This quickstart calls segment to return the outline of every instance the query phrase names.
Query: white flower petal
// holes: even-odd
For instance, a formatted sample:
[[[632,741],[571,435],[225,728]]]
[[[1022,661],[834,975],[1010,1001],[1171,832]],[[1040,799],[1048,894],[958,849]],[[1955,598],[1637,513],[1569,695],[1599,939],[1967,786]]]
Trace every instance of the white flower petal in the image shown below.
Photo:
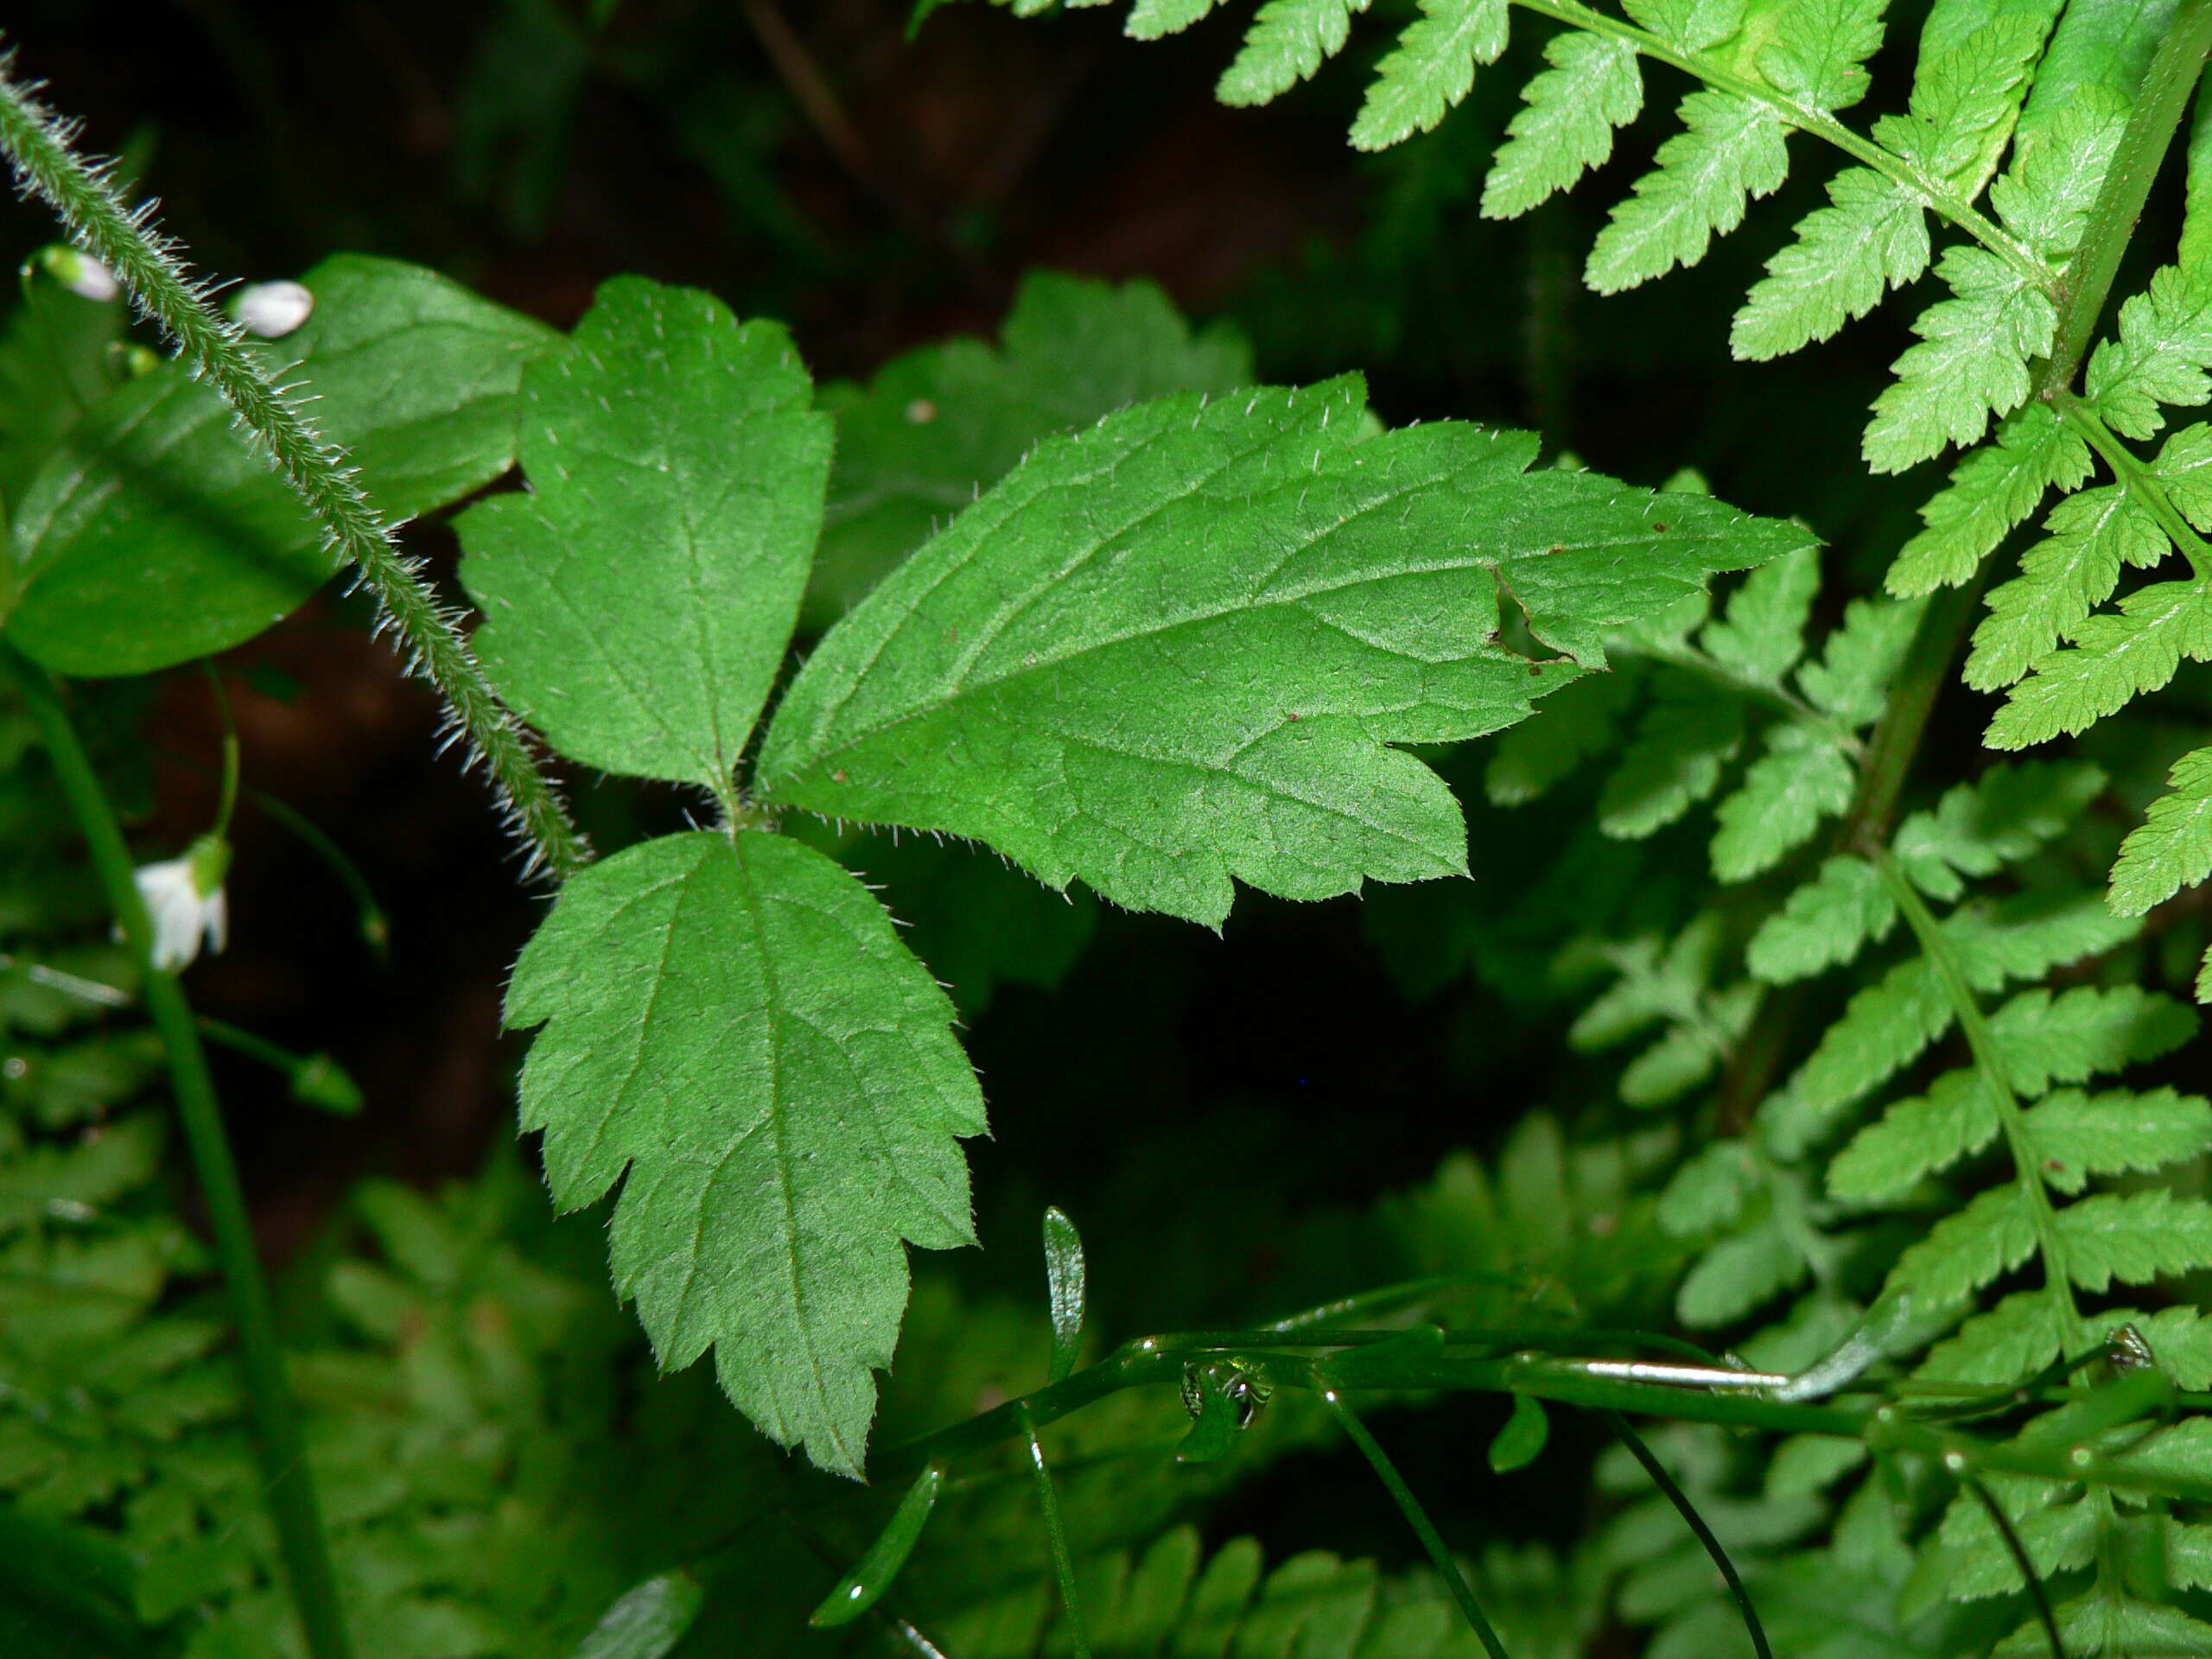
[[[315,303],[313,293],[303,285],[291,280],[249,284],[239,291],[232,305],[232,314],[249,332],[264,338],[280,338],[295,331],[307,321]]]

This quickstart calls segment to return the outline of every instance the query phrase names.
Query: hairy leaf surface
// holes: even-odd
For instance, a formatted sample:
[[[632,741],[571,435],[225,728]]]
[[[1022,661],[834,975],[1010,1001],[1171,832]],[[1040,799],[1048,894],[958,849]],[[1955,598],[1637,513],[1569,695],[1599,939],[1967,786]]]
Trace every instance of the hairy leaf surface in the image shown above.
[[[830,815],[984,839],[1056,887],[1079,877],[1116,902],[1217,923],[1230,906],[1231,875],[1282,895],[1319,899],[1378,880],[1419,880],[1465,869],[1465,836],[1457,807],[1433,774],[1388,744],[1459,740],[1514,723],[1541,692],[1604,660],[1605,634],[1699,588],[1713,570],[1754,565],[1803,543],[1803,533],[1695,497],[1654,496],[1586,473],[1528,472],[1534,439],[1445,423],[1365,438],[1357,386],[1339,382],[1315,390],[1160,399],[1042,447],[833,630],[797,679],[771,724],[758,775],[768,798]],[[1516,656],[1497,639],[1512,606],[1566,662]]]
[[[710,295],[624,277],[607,283],[565,352],[535,365],[526,377],[522,461],[533,491],[496,497],[462,516],[463,580],[486,619],[474,644],[494,683],[565,754],[608,772],[726,790],[786,649],[821,519],[831,437],[828,416],[812,412],[810,379],[779,324],[738,321]]]
[[[522,1072],[522,1126],[543,1130],[546,1179],[563,1209],[589,1205],[621,1183],[610,1232],[616,1288],[633,1299],[664,1369],[682,1368],[713,1345],[722,1387],[764,1431],[830,1470],[858,1475],[875,1398],[871,1369],[889,1365],[908,1287],[901,1241],[941,1249],[972,1242],[966,1171],[957,1138],[982,1133],[985,1121],[975,1078],[950,1029],[952,1004],[895,937],[887,915],[855,879],[818,853],[781,836],[697,832],[653,839],[573,877],[515,967],[505,1015],[512,1027],[543,1027]]]

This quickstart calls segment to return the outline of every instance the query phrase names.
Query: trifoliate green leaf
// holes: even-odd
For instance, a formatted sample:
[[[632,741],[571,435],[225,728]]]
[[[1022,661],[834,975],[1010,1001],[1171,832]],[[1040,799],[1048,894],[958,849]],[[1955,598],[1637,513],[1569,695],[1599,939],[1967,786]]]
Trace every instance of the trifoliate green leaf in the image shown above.
[[[966,1172],[957,1139],[985,1128],[976,1080],[949,1028],[953,1007],[857,880],[818,853],[784,836],[745,832],[682,834],[652,840],[573,876],[516,966],[505,1014],[512,1027],[542,1027],[521,1076],[522,1126],[543,1131],[546,1179],[564,1210],[594,1203],[620,1181],[610,1231],[616,1288],[633,1299],[664,1369],[685,1366],[712,1345],[723,1389],[764,1431],[830,1470],[858,1476],[875,1397],[871,1369],[888,1366],[907,1294],[902,1240],[931,1249],[972,1242]]]
[[[1079,436],[1049,441],[833,629],[793,683],[770,727],[757,775],[766,798],[843,818],[983,839],[1056,887],[1078,877],[1116,902],[1217,923],[1230,909],[1232,876],[1286,897],[1324,898],[1373,880],[1419,880],[1465,869],[1465,834],[1456,805],[1433,773],[1387,744],[1457,741],[1513,724],[1540,693],[1603,661],[1606,635],[1696,589],[1713,569],[1751,566],[1803,544],[1805,534],[1690,496],[1651,496],[1588,473],[1527,472],[1535,440],[1443,423],[1368,438],[1355,385],[1165,399],[1114,416]],[[1541,640],[1573,660],[1530,661],[1498,644],[1503,590]]]
[[[1643,107],[1643,86],[1637,54],[1627,42],[1608,36],[1571,29],[1551,38],[1544,51],[1551,67],[1531,79],[1523,88],[1524,106],[1514,118],[1484,182],[1480,210],[1486,218],[1509,219],[1527,212],[1552,194],[1571,188],[1585,171],[1602,164],[1611,155],[1614,130],[1634,120]]]
[[[1348,39],[1351,18],[1366,9],[1367,0],[1268,0],[1253,20],[1239,53],[1217,84],[1217,96],[1225,105],[1245,106],[1266,104],[1301,81],[1311,78],[1325,60],[1343,49]],[[1136,34],[1136,20],[1133,14],[1129,32]]]
[[[1252,381],[1250,349],[1233,330],[1219,324],[1193,332],[1159,288],[1147,281],[1116,285],[1042,271],[1024,277],[995,348],[965,338],[919,348],[885,365],[865,387],[825,386],[820,401],[837,416],[837,440],[823,536],[806,600],[806,623],[824,628],[862,598],[890,569],[1014,467],[1041,436],[1083,426],[1133,403],[1181,391],[1222,393]]]
[[[1361,150],[1380,150],[1436,125],[1470,91],[1477,65],[1494,62],[1505,48],[1509,26],[1507,0],[1419,0],[1421,16],[1405,29],[1394,50],[1382,60],[1351,131],[1351,143]]]
[[[1980,878],[2024,858],[2069,828],[2104,789],[2107,779],[2101,769],[2082,763],[2024,763],[1994,765],[1973,782],[1948,790],[1935,809],[1914,813],[1900,826],[1891,846],[1899,866],[1916,886],[1936,899],[1954,899],[1965,891],[1961,876]]]
[[[486,620],[474,644],[494,683],[564,754],[609,772],[726,790],[786,650],[819,524],[832,441],[830,418],[811,410],[810,381],[780,325],[739,322],[710,295],[623,277],[606,285],[566,352],[534,366],[526,378],[522,460],[532,492],[494,497],[463,515],[464,582]]]
[[[1770,914],[1747,946],[1746,964],[1754,976],[1770,983],[1782,983],[1807,977],[1855,959],[1866,944],[1885,939],[1897,921],[1896,900],[1872,865],[1856,856],[1843,855],[1827,859],[1815,879],[1794,891],[1781,910]]]
[[[2212,588],[2194,582],[2172,582],[2149,585],[2123,598],[2117,613],[2100,613],[2072,630],[2076,644],[2038,658],[2030,677],[2012,689],[2009,700],[1993,719],[1984,741],[1993,748],[2017,749],[2084,729],[2139,696],[2169,683],[2182,660],[2212,660]]]
[[[1589,254],[1585,280],[1598,293],[1614,293],[1638,285],[1678,265],[1692,266],[1703,258],[1713,234],[1731,232],[1741,222],[1750,199],[1768,194],[1782,184],[1788,165],[1783,127],[1771,105],[1726,93],[1702,90],[1688,95],[1679,108],[1686,130],[1660,147],[1654,168],[1637,181],[1631,196],[1618,205]]]
[[[1831,206],[1817,209],[1798,224],[1795,239],[1768,261],[1767,275],[1753,286],[1731,327],[1731,349],[1737,359],[1765,361],[1834,335],[1846,322],[1870,313],[1889,289],[1915,281],[1926,269],[1931,254],[1923,205],[1889,177],[1866,168],[1852,168],[1834,177],[1827,187]]]
[[[2120,308],[2117,334],[2099,345],[2091,358],[2085,384],[2088,400],[2109,427],[2137,440],[2152,437],[2165,423],[2160,404],[2194,407],[2212,399],[2212,384],[2205,372],[2212,364],[2212,283],[2171,265],[2154,273],[2147,289],[2128,299]]]
[[[1856,729],[1874,724],[1886,709],[1889,688],[1920,621],[1922,602],[1857,599],[1846,607],[1844,626],[1828,636],[1820,661],[1800,669],[1797,677],[1799,689],[1815,707]]]
[[[1722,666],[1747,679],[1764,685],[1777,685],[1802,654],[1806,625],[1821,583],[1818,552],[1809,547],[1753,570],[1730,594],[1721,619],[1707,625],[1700,637],[1700,647]]]
[[[2201,1097],[2181,1095],[2170,1087],[2143,1093],[2114,1090],[2090,1096],[2080,1090],[2061,1090],[2026,1112],[2024,1121],[2046,1184],[2063,1192],[2079,1192],[2089,1177],[2151,1171],[2200,1156],[2212,1142],[2212,1105]]]
[[[1663,671],[1654,677],[1652,697],[1636,733],[1604,787],[1598,805],[1598,825],[1605,835],[1624,839],[1641,839],[1675,822],[1717,789],[1724,770],[1741,746],[1745,721],[1743,704],[1734,699],[1713,696],[1706,684],[1679,671]]]
[[[2026,404],[2000,422],[1992,443],[1970,451],[1953,469],[1948,485],[1919,509],[1926,525],[1901,549],[1885,581],[1889,593],[1902,596],[1927,594],[1939,587],[1963,585],[2011,531],[2033,513],[2050,487],[2073,491],[2090,475],[2092,463],[2086,442],[2045,403]]]
[[[1797,721],[1785,721],[1770,729],[1766,752],[1749,766],[1741,785],[1719,803],[1710,853],[1714,875],[1723,882],[1745,880],[1773,866],[1812,836],[1823,818],[1841,814],[1849,804],[1856,775],[1849,757],[1825,734]]]
[[[2152,803],[2143,823],[2127,836],[2112,873],[2109,902],[2118,915],[2139,915],[2212,874],[2212,748],[2196,750],[2176,761],[2168,778],[2169,791]]]
[[[2115,588],[2122,564],[2153,565],[2171,548],[2165,532],[2139,493],[2120,484],[2081,491],[2061,500],[2044,521],[2050,535],[2023,555],[2019,574],[1996,588],[1988,597],[1989,614],[1977,628],[1963,677],[1977,690],[1994,690],[2017,683],[2063,638],[2071,637]]]

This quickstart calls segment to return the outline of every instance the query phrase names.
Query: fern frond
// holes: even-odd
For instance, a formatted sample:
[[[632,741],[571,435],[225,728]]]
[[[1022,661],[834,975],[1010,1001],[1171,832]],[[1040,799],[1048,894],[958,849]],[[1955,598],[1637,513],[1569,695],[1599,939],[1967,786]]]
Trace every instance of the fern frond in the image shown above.
[[[1132,39],[1155,40],[1180,31],[1204,19],[1219,3],[1219,0],[1133,0],[1124,32]]]
[[[1856,856],[1843,855],[1827,859],[1814,879],[1796,889],[1781,909],[1769,915],[1747,946],[1746,965],[1755,977],[1773,985],[1802,979],[1854,960],[1868,944],[1879,944],[1894,928],[1897,915],[1895,899],[1872,864]]]
[[[1678,110],[1686,130],[1661,146],[1654,169],[1637,181],[1630,198],[1618,205],[1589,254],[1585,280],[1594,291],[1610,295],[1636,286],[1679,265],[1690,267],[1702,259],[1714,234],[1725,234],[1740,224],[1750,200],[1769,194],[1781,185],[1787,172],[1785,129],[1773,106],[1727,93],[1702,90],[1689,93]]]
[[[2174,762],[2168,779],[2169,792],[2152,803],[2144,821],[2124,842],[2112,873],[2109,902],[2117,914],[2140,915],[2186,887],[2196,886],[2212,874],[2212,748],[2194,751]]]
[[[1919,509],[1926,526],[1908,541],[1890,569],[1885,582],[1889,593],[1901,596],[1924,594],[1939,587],[1963,584],[2010,531],[2030,517],[2051,487],[2071,492],[2086,480],[2094,467],[2086,442],[2045,403],[2032,401],[2000,421],[1993,444],[1971,450],[1954,468],[1948,484]]]
[[[1647,836],[1674,822],[1718,788],[1724,767],[1741,747],[1745,721],[1743,704],[1732,698],[1712,696],[1700,682],[1680,671],[1663,671],[1654,678],[1653,699],[1618,766],[1605,785],[1598,807],[1599,827],[1608,836],[1627,840]]]
[[[2149,1172],[2196,1158],[2212,1141],[2212,1103],[2166,1087],[2143,1093],[2113,1090],[2091,1096],[2077,1089],[2058,1090],[2025,1113],[2025,1122],[2049,1185],[2062,1192],[2080,1192],[2089,1177]]]
[[[1883,16],[1888,0],[1800,0],[1767,10],[1774,22],[1772,35],[1757,54],[1757,67],[1769,83],[1799,104],[1827,113],[1849,106],[1864,97],[1869,81],[1863,63],[1880,48],[1884,33]]]
[[[1754,684],[1777,686],[1803,653],[1805,628],[1821,584],[1818,552],[1808,546],[1751,571],[1730,594],[1720,618],[1708,624],[1699,636],[1700,649],[1724,668]]]
[[[1571,188],[1585,171],[1602,164],[1611,155],[1614,130],[1633,121],[1643,108],[1643,88],[1637,53],[1628,43],[1613,37],[1570,29],[1548,41],[1544,53],[1552,67],[1533,77],[1522,90],[1523,107],[1514,118],[1484,182],[1480,210],[1485,218],[1509,219],[1527,212],[1556,192]]]
[[[2080,763],[1996,765],[1973,783],[1948,790],[1935,809],[1915,813],[1899,827],[1891,848],[1900,867],[1915,885],[1936,899],[1955,899],[1966,890],[1963,878],[1988,876],[2005,863],[2018,861],[2066,830],[2104,789],[2106,775],[2096,766]]]
[[[2037,59],[2060,6],[2059,0],[1980,0],[1967,4],[1936,4],[1924,24],[1908,115],[1879,118],[1872,129],[1876,140],[1916,163],[1926,174],[1969,202],[1987,185],[2011,137]]]
[[[2157,270],[2145,290],[2128,299],[2120,308],[2117,334],[2100,344],[2090,359],[2085,383],[2086,401],[2108,426],[2131,438],[2149,439],[2165,424],[2160,404],[2195,407],[2212,397],[2212,384],[2205,372],[2212,364],[2212,285],[2177,266]]]
[[[1351,17],[1365,10],[1369,0],[1268,0],[1254,19],[1238,54],[1217,83],[1217,97],[1224,105],[1249,106],[1265,104],[1316,73],[1323,63],[1343,49],[1348,39]],[[1137,33],[1133,12],[1129,33]]]
[[[1876,600],[1854,600],[1847,607],[1843,626],[1827,637],[1820,662],[1804,666],[1796,676],[1799,689],[1815,707],[1855,729],[1872,725],[1884,711],[1889,690],[1920,619],[1921,603]]]
[[[2173,582],[2149,585],[2124,598],[2117,612],[2094,614],[2072,630],[2075,644],[2038,658],[2030,677],[2012,688],[2008,701],[1992,721],[1984,741],[1995,749],[2019,749],[2063,734],[2077,734],[2133,700],[2169,683],[2183,659],[2212,660],[2212,589],[2196,582]]]
[[[1835,176],[1827,186],[1831,205],[1811,213],[1796,228],[1796,239],[1776,254],[1732,322],[1731,351],[1738,360],[1767,360],[1835,334],[1845,323],[1871,312],[1889,289],[1912,282],[1927,268],[1931,252],[1923,207],[1898,182],[1870,168],[1853,167]]]
[[[1894,1103],[1881,1119],[1861,1130],[1828,1165],[1827,1188],[1832,1196],[1849,1201],[1878,1203],[1900,1197],[1920,1180],[1990,1143],[1999,1129],[1997,1108],[1979,1071],[1964,1067],[1940,1076],[1925,1093]]]
[[[1401,35],[1396,48],[1382,60],[1351,130],[1351,144],[1362,150],[1379,150],[1437,125],[1471,88],[1477,65],[1494,62],[1506,47],[1509,29],[1507,0],[1420,0],[1421,16]]]
[[[2017,1186],[2007,1185],[1984,1192],[1960,1211],[1937,1222],[1924,1238],[1904,1250],[1885,1285],[1885,1294],[1910,1294],[1916,1313],[1925,1316],[1955,1309],[1967,1303],[1976,1293],[2003,1274],[2023,1266],[2036,1251],[2037,1239],[2031,1214]]]
[[[2115,1281],[2138,1285],[2212,1266],[2212,1204],[2161,1190],[2098,1194],[2075,1202],[2059,1211],[2058,1225],[2074,1281],[2084,1289],[2102,1292]]]
[[[1719,880],[1743,881],[1774,866],[1811,837],[1825,818],[1840,815],[1849,806],[1855,775],[1848,756],[1832,741],[1800,723],[1788,721],[1770,729],[1765,753],[1750,765],[1741,785],[1716,810],[1717,830],[1711,844],[1712,868]]]
[[[2061,500],[2044,521],[2050,535],[2024,555],[2018,574],[1993,590],[1987,599],[1988,614],[1977,627],[1963,676],[1968,684],[1980,690],[1997,690],[2020,681],[2065,638],[2077,634],[2096,607],[2112,596],[2123,564],[2145,568],[2163,559],[2171,548],[2167,535],[2139,493],[2120,484],[2081,491]]]

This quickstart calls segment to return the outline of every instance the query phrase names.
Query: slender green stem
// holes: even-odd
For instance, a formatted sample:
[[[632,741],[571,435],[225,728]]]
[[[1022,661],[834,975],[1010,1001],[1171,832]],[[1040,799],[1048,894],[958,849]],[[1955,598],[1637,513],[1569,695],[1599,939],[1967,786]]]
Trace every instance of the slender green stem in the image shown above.
[[[1076,1659],[1090,1659],[1091,1651],[1071,1550],[1067,1540],[1056,1491],[1037,1430],[1036,1422],[1025,1408],[1020,1414],[1021,1427],[1036,1484],[1048,1543],[1067,1621],[1070,1641]]]
[[[2128,492],[2141,501],[2189,561],[2198,581],[2212,577],[2212,550],[2174,505],[2162,481],[2113,434],[2096,413],[2069,392],[2060,391],[2052,392],[2049,400],[2060,416],[2084,437]]]
[[[2184,0],[2178,15],[2167,24],[2138,93],[2134,107],[2089,214],[2080,250],[2060,280],[2061,318],[2050,357],[2039,375],[2039,390],[2069,386],[2096,330],[2110,289],[2137,221],[2212,48],[2212,0]]]
[[[227,836],[238,794],[241,769],[240,743],[232,707],[217,667],[210,659],[201,658],[200,663],[209,685],[219,722],[221,760],[219,805],[212,834],[219,838]]]
[[[1506,1651],[1452,1556],[1423,1508],[1391,1461],[1338,1389],[1324,1388],[1320,1395],[1344,1431],[1364,1456],[1421,1541],[1465,1619],[1491,1659],[1507,1659]]]
[[[1993,1103],[2014,1166],[2016,1181],[2038,1243],[2049,1291],[2059,1311],[2069,1352],[2085,1341],[2085,1331],[2074,1297],[2064,1241],[2024,1117],[1980,1001],[1950,941],[1893,858],[1883,851],[1876,866],[1951,1002],[1980,1072],[1983,1088]]]
[[[2054,1659],[2066,1659],[2064,1646],[2045,1586],[2015,1528],[1983,1482],[1969,1476],[1961,1483],[1984,1508],[2024,1581]]]
[[[1694,1504],[1650,1447],[1618,1411],[1605,1413],[1610,1427],[1684,1519],[1718,1568],[1738,1608],[1758,1659],[1773,1659],[1772,1650],[1751,1599],[1731,1557]]]
[[[1916,200],[1986,247],[2031,284],[2056,298],[2059,275],[2028,246],[1910,161],[1848,129],[1828,112],[1799,103],[1764,84],[1747,79],[1670,45],[1649,31],[1569,0],[1515,0],[1516,3],[1560,22],[1624,41],[1642,54],[1671,65],[1715,89],[1771,108],[1785,124],[1820,138],[1891,181]]]
[[[0,659],[26,703],[89,851],[92,864],[140,969],[143,996],[163,1046],[182,1128],[193,1158],[238,1336],[246,1400],[278,1543],[310,1652],[318,1659],[347,1659],[351,1652],[326,1548],[315,1493],[248,1211],[193,1014],[175,976],[153,966],[154,936],[123,833],[49,676],[0,640]]]
[[[275,385],[248,350],[241,330],[208,305],[206,285],[188,278],[173,241],[151,231],[148,211],[128,211],[114,187],[112,166],[87,164],[73,149],[71,130],[12,77],[13,54],[0,58],[0,139],[22,188],[48,203],[84,250],[115,274],[137,308],[174,341],[182,359],[226,401],[240,425],[257,441],[322,531],[332,550],[353,564],[380,604],[384,620],[404,640],[409,666],[428,677],[446,701],[450,719],[482,762],[532,865],[561,878],[588,861],[589,851],[538,766],[522,729],[495,695],[458,627],[361,490],[341,451],[324,439],[296,403]]]

